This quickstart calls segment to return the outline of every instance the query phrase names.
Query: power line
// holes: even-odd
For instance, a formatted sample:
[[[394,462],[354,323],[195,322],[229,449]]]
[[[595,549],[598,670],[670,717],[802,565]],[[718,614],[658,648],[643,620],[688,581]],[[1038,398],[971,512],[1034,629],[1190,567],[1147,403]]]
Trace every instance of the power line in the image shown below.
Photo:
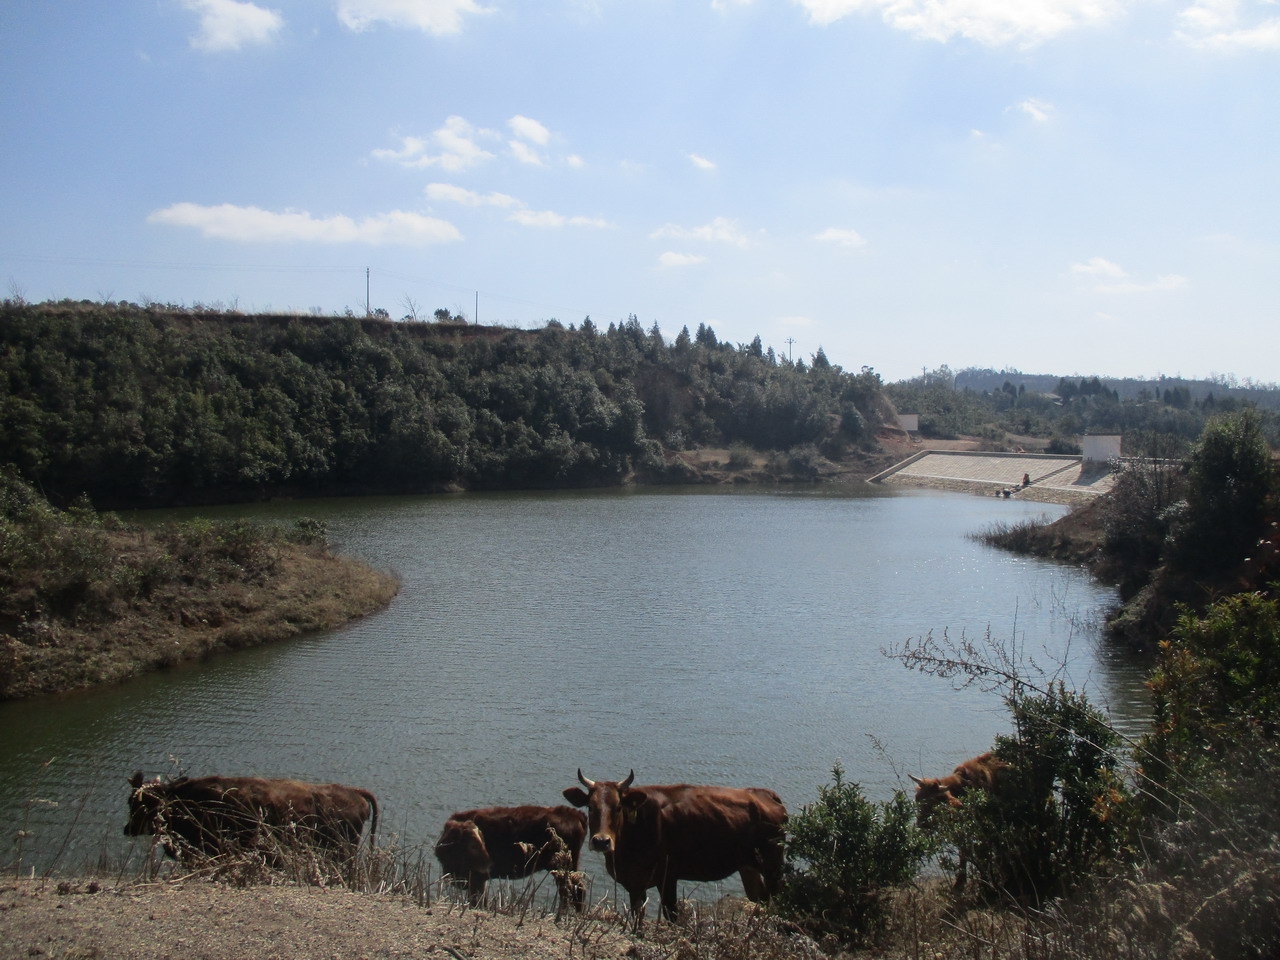
[[[111,259],[105,258],[53,256],[33,254],[0,254],[0,261],[21,262],[161,270],[180,270],[271,273],[357,273],[361,268],[348,264],[283,264]],[[461,293],[474,294],[478,314],[478,297],[482,292],[487,299],[546,311],[564,316],[590,316],[593,312],[600,316],[608,316],[607,311],[595,311],[550,304],[483,290],[471,285],[465,285],[433,278],[414,276],[386,270],[378,270],[379,276],[411,283],[438,287]],[[366,266],[366,314],[371,310],[371,268]],[[617,317],[622,317],[624,312],[618,312]]]

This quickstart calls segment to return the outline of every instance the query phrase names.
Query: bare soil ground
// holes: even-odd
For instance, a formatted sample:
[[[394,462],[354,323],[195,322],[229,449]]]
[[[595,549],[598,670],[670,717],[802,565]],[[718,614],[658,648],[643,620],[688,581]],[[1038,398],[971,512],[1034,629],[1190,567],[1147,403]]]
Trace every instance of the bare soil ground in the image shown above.
[[[207,882],[99,884],[93,881],[11,880],[0,882],[0,960],[249,960],[359,960],[387,958],[601,960],[662,960],[673,957],[766,957],[772,960],[814,960],[821,954],[808,938],[768,932],[740,907],[730,922],[731,940],[719,939],[714,922],[667,924],[650,919],[638,938],[616,914],[599,909],[560,920],[532,911],[525,914],[476,910],[443,899],[426,908],[407,898],[320,887],[280,886],[235,887]]]
[[[574,919],[559,924],[545,917],[518,918],[444,904],[423,908],[408,899],[317,887],[259,886],[239,889],[216,883],[155,883],[103,888],[91,883],[11,881],[0,887],[0,957],[132,960],[297,960],[393,957],[582,958],[623,957],[628,945],[620,932],[606,937],[601,929],[578,930]]]

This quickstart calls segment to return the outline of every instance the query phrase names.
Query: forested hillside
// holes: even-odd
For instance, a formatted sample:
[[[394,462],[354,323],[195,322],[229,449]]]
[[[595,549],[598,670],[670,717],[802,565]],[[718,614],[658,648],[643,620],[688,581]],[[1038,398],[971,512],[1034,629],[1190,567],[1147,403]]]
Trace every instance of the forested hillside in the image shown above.
[[[694,445],[743,445],[762,450],[792,450],[792,457],[840,456],[868,438],[890,413],[876,373],[847,374],[818,351],[809,364],[777,357],[756,338],[750,345],[721,344],[708,326],[667,341],[656,326],[646,332],[635,318],[600,331],[591,321],[530,331],[442,322],[394,322],[378,318],[253,315],[82,301],[33,304],[9,300],[0,305],[0,463],[10,462],[50,497],[66,502],[85,492],[99,506],[162,504],[297,495],[610,485],[639,474],[655,480],[669,476],[669,452]]]
[[[1215,391],[1209,382],[1114,380],[1027,375],[977,370],[953,371],[945,366],[885,388],[900,413],[919,413],[921,433],[927,437],[949,438],[963,435],[984,437],[997,449],[1008,448],[1011,435],[1046,439],[1050,452],[1078,453],[1078,438],[1085,434],[1123,434],[1126,455],[1180,457],[1213,417],[1257,408],[1261,432],[1273,447],[1280,446],[1280,387],[1256,385],[1242,386],[1224,378]]]

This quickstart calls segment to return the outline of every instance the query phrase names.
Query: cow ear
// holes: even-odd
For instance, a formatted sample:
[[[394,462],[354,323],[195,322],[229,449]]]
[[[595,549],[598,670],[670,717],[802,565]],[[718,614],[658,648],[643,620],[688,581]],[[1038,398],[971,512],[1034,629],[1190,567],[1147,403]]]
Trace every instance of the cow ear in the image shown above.
[[[647,793],[642,789],[630,789],[622,795],[620,803],[623,808],[633,811],[637,811],[649,798]]]
[[[563,795],[568,802],[577,807],[582,807],[588,805],[589,801],[588,795],[580,788],[575,786],[568,788],[563,791]]]

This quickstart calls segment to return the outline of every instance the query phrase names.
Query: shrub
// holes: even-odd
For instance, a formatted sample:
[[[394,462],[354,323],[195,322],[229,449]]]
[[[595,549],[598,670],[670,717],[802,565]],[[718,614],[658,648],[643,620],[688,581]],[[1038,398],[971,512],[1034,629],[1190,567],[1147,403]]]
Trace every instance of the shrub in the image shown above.
[[[899,790],[891,800],[878,806],[865,799],[857,783],[846,781],[840,764],[833,766],[832,783],[820,788],[818,799],[788,820],[786,877],[776,903],[778,911],[818,936],[831,935],[848,944],[864,943],[883,930],[885,897],[889,889],[912,879],[933,848],[930,839],[916,826],[914,804]]]
[[[1209,421],[1188,462],[1188,487],[1185,510],[1176,531],[1172,558],[1180,570],[1190,573],[1213,573],[1232,569],[1245,558],[1264,526],[1268,498],[1275,492],[1276,474],[1258,415],[1250,410]]]
[[[1015,694],[1005,698],[1015,722],[1015,735],[996,737],[995,753],[1009,764],[994,792],[969,791],[955,816],[945,817],[942,835],[963,846],[975,874],[987,890],[1035,906],[1069,891],[1128,852],[1132,819],[1130,793],[1119,773],[1118,736],[1085,696],[1056,683],[1041,692]]]
[[[1170,788],[1172,793],[1159,799],[1177,809],[1176,796],[1222,784],[1221,769],[1226,757],[1247,746],[1272,744],[1280,728],[1280,604],[1273,598],[1253,593],[1230,596],[1212,605],[1199,617],[1183,611],[1169,639],[1161,644],[1160,661],[1151,681],[1155,702],[1155,729],[1144,741],[1147,774],[1158,788]]]
[[[749,447],[739,444],[734,444],[730,449],[727,464],[729,469],[736,470],[748,470],[752,468],[754,464],[752,452]]]

